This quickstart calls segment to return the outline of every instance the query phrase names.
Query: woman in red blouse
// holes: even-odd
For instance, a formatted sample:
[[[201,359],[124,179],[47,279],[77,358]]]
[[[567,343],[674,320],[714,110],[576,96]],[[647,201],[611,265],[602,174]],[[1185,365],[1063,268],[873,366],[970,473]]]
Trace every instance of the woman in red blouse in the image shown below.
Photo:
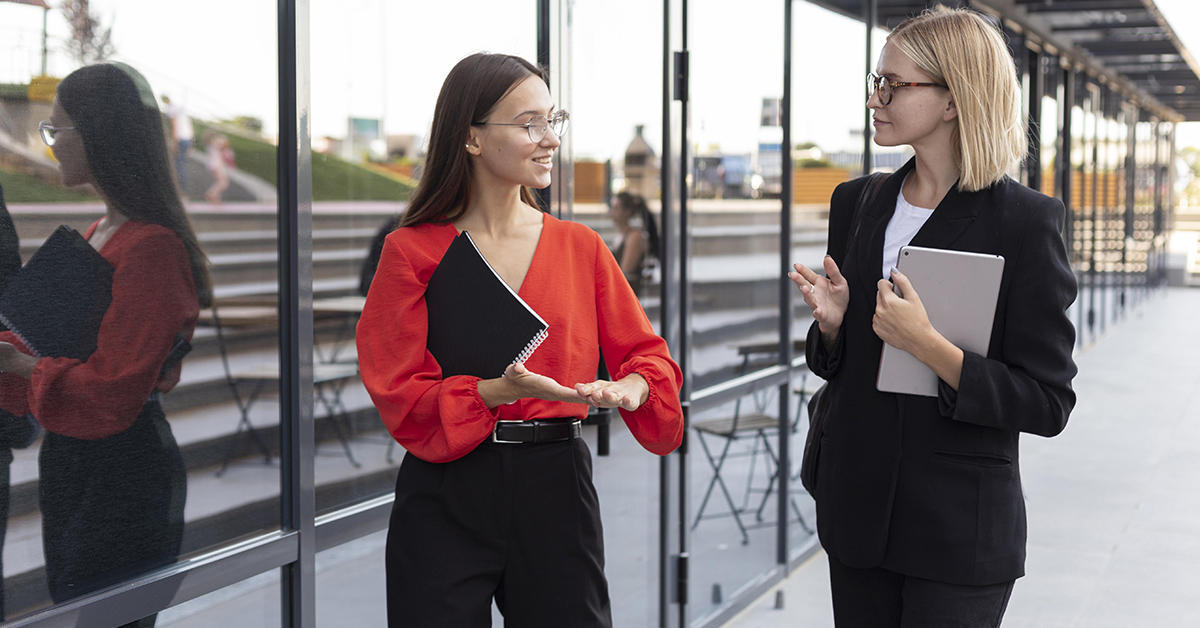
[[[96,349],[86,360],[33,356],[11,331],[0,335],[0,407],[16,415],[31,413],[47,430],[39,455],[39,492],[48,589],[56,602],[113,584],[176,560],[182,538],[186,477],[180,453],[162,409],[161,394],[172,389],[180,378],[179,351],[192,336],[200,306],[211,301],[211,282],[205,257],[186,216],[170,168],[160,113],[148,84],[132,67],[116,63],[88,66],[75,71],[60,83],[49,121],[41,124],[43,138],[57,156],[64,185],[93,184],[105,202],[106,214],[87,229],[84,236],[113,267],[112,300],[101,322]],[[153,616],[130,626],[153,626]]]
[[[678,398],[681,374],[662,339],[655,334],[611,253],[593,230],[542,213],[530,189],[550,185],[552,157],[568,115],[554,109],[542,69],[509,55],[475,54],[460,61],[446,78],[436,105],[425,172],[398,229],[387,237],[356,335],[363,381],[392,436],[408,450],[399,472],[386,554],[389,626],[456,627],[488,626],[493,598],[511,627],[606,627],[611,625],[598,503],[591,476],[591,456],[577,428],[589,405],[618,408],[634,437],[649,451],[665,456],[682,442],[682,414]],[[465,229],[494,269],[549,325],[549,336],[524,364],[509,365],[503,377],[490,379],[462,376],[445,377],[426,345],[428,317],[424,297],[427,282],[453,238]],[[594,380],[601,348],[613,380]]]

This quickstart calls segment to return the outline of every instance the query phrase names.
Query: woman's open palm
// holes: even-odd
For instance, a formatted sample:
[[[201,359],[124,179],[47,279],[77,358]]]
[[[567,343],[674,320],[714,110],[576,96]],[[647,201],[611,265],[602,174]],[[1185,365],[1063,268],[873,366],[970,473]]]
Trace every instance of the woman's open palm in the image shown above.
[[[840,329],[844,315],[848,306],[850,295],[848,284],[833,258],[827,255],[823,261],[826,277],[801,264],[794,264],[794,271],[788,274],[789,278],[798,286],[806,303],[811,309],[814,318],[818,323],[823,333],[833,333]]]

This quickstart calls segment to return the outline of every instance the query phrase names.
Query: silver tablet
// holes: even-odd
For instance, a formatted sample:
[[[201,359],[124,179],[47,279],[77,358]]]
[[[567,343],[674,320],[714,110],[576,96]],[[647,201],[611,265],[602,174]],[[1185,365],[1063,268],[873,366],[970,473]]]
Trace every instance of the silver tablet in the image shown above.
[[[1004,264],[1003,256],[910,246],[901,247],[897,268],[908,277],[925,308],[932,326],[957,347],[983,355],[987,354]],[[885,344],[881,355],[877,386],[879,391],[937,397],[938,377],[930,368],[907,352]]]

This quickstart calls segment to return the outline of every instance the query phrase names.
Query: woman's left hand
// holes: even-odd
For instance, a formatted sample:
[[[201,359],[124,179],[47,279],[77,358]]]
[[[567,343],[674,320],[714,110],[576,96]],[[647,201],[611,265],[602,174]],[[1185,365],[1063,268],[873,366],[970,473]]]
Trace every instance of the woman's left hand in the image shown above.
[[[34,367],[38,363],[38,358],[21,352],[11,343],[4,342],[0,342],[0,372],[16,374],[27,379],[30,378]]]
[[[632,373],[621,380],[614,382],[606,380],[599,380],[589,383],[580,383],[575,386],[576,391],[592,405],[599,408],[617,407],[629,411],[637,410],[648,398],[649,386],[645,379],[639,374]]]
[[[919,349],[932,343],[938,334],[929,321],[927,313],[917,293],[906,276],[893,268],[892,276],[902,293],[902,297],[895,294],[892,282],[883,279],[879,280],[876,311],[872,321],[872,327],[876,334],[886,343],[915,355]]]

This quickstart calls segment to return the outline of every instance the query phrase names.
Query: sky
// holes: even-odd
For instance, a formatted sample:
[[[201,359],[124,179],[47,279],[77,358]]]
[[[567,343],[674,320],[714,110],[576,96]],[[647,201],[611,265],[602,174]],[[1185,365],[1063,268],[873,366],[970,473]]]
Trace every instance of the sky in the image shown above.
[[[457,60],[476,51],[506,52],[532,58],[536,54],[534,1],[461,0],[430,2],[423,0],[310,0],[312,129],[314,136],[345,136],[348,117],[382,118],[386,133],[426,135],[441,80]],[[92,0],[93,7],[112,26],[119,59],[141,69],[157,92],[169,94],[197,116],[223,118],[246,115],[262,118],[270,132],[276,131],[275,3],[264,0]],[[571,139],[576,158],[619,158],[640,123],[653,147],[661,138],[661,10],[658,3],[641,0],[562,0],[563,14],[553,16],[565,26],[570,13],[571,48],[551,63],[571,75],[570,92],[551,95],[572,113]],[[782,5],[776,0],[743,0],[734,11],[726,0],[691,0],[689,41],[691,52],[691,136],[702,151],[750,152],[758,142],[779,138],[757,126],[762,99],[782,96]],[[827,150],[856,149],[862,140],[852,132],[862,127],[866,62],[861,24],[799,0],[794,3],[793,140],[815,142]],[[40,66],[42,10],[0,2],[0,82],[23,81]],[[1200,3],[1193,0],[1156,0],[1157,5],[1194,55],[1200,53]],[[51,74],[62,76],[73,68],[62,48],[68,29],[59,12],[50,12]],[[1200,145],[1200,123],[1180,125],[1179,146]],[[876,55],[883,37],[875,37]]]

